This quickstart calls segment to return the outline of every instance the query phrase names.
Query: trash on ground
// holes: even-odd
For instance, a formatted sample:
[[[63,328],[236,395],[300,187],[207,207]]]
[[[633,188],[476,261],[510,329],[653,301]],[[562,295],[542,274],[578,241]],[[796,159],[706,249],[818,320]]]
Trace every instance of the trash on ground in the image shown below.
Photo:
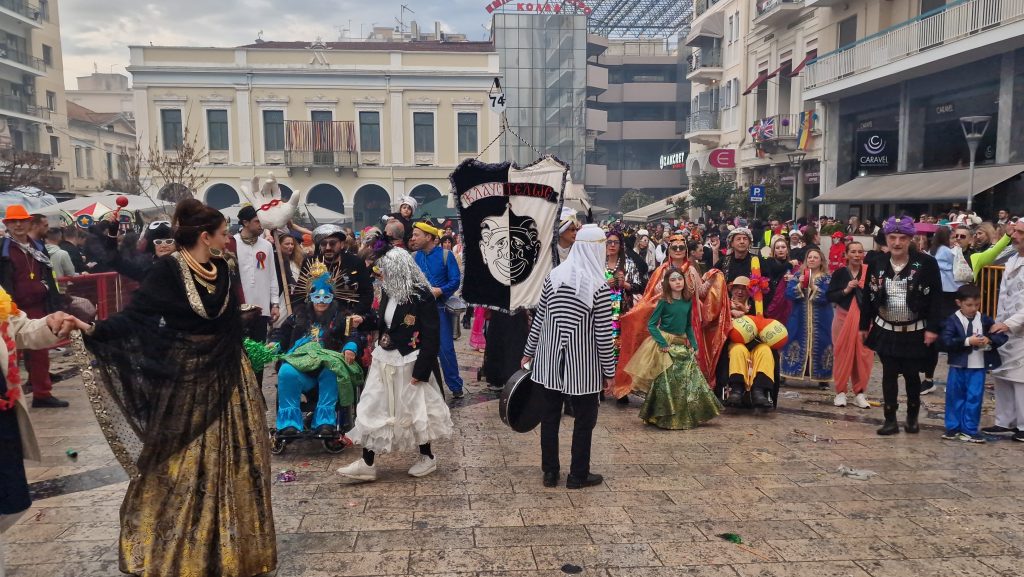
[[[293,482],[297,480],[297,473],[293,470],[286,470],[279,473],[276,477],[276,481],[283,483]]]
[[[66,452],[67,457],[71,458],[72,459],[77,459],[78,455],[77,451],[73,449],[68,449]]]
[[[850,478],[856,480],[866,481],[878,474],[873,471],[865,469],[855,469],[844,465],[840,465],[837,471],[841,476]]]
[[[780,394],[780,397],[784,399],[792,399],[790,400],[800,399],[801,397],[800,393],[793,391],[785,391]]]
[[[809,432],[797,429],[793,429],[792,433],[798,435],[816,443],[821,442],[825,443],[838,444],[838,441],[830,437],[825,436],[821,435],[813,434]]]
[[[721,539],[737,544],[742,544],[743,542],[742,537],[735,533],[726,532],[716,535]]]
[[[583,569],[581,566],[570,564],[565,564],[561,567],[562,573],[573,574],[577,574],[582,573]]]

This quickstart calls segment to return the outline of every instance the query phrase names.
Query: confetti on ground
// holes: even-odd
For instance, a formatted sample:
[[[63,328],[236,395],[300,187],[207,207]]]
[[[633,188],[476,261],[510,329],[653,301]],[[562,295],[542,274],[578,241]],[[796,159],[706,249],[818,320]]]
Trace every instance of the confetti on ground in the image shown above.
[[[297,476],[295,470],[287,470],[279,473],[276,477],[276,481],[283,483],[293,482],[297,480]]]
[[[792,434],[798,435],[811,441],[816,443],[821,442],[834,444],[838,444],[838,441],[830,437],[825,436],[821,436],[797,429],[793,429]]]

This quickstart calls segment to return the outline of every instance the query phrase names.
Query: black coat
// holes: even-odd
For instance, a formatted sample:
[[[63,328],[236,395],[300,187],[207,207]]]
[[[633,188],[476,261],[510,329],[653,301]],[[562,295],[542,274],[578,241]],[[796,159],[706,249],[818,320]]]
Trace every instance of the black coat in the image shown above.
[[[385,313],[390,299],[386,293],[382,292],[380,301],[377,328],[379,333],[378,345],[387,350],[396,350],[404,356],[418,349],[419,353],[413,368],[413,377],[420,381],[428,381],[437,363],[440,343],[440,318],[436,300],[431,292],[426,287],[416,287],[414,296],[409,302],[398,305],[393,315],[391,327],[386,326]]]
[[[314,322],[319,322],[321,330],[321,345],[327,350],[340,351],[348,342],[352,342],[359,346],[360,342],[353,329],[346,336],[346,321],[347,315],[338,307],[333,304],[326,312],[323,318],[317,319],[311,305],[302,305],[274,331],[273,340],[280,344],[282,352],[287,352],[299,340],[308,335]]]
[[[907,303],[910,310],[925,322],[925,330],[937,334],[941,332],[943,322],[942,287],[939,269],[935,258],[927,253],[912,251],[909,256],[909,261],[898,276],[902,278],[909,278]],[[865,291],[865,314],[861,315],[860,326],[861,330],[868,330],[874,317],[878,316],[879,310],[886,305],[887,297],[884,279],[895,277],[890,258],[875,258],[869,265]]]
[[[334,262],[326,264],[337,276],[342,287],[357,293],[357,301],[351,301],[335,299],[340,303],[340,309],[347,314],[356,314],[364,317],[363,324],[374,323],[374,316],[372,308],[374,295],[372,277],[363,260],[356,256],[348,253],[341,253]],[[309,266],[320,257],[308,257],[304,262],[297,282],[301,284],[307,275]]]

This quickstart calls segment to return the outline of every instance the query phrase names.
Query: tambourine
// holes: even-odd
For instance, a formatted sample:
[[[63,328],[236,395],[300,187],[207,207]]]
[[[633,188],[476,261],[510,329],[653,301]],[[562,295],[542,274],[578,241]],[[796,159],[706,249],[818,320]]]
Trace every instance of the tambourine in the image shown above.
[[[543,387],[532,380],[531,370],[523,368],[513,374],[505,384],[499,402],[499,415],[502,421],[516,432],[525,433],[530,431],[540,425],[544,394]]]

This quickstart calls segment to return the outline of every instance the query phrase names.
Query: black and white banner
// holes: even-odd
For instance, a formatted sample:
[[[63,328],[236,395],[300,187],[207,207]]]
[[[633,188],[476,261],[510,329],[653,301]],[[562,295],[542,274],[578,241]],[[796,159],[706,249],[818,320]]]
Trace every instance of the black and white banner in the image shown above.
[[[552,247],[569,166],[548,155],[527,167],[520,168],[510,163],[488,164],[473,160],[463,161],[450,176],[453,191],[461,219],[464,238],[464,267],[463,297],[470,305],[483,306],[508,312],[535,307],[539,300],[545,277],[552,267],[553,261]]]

